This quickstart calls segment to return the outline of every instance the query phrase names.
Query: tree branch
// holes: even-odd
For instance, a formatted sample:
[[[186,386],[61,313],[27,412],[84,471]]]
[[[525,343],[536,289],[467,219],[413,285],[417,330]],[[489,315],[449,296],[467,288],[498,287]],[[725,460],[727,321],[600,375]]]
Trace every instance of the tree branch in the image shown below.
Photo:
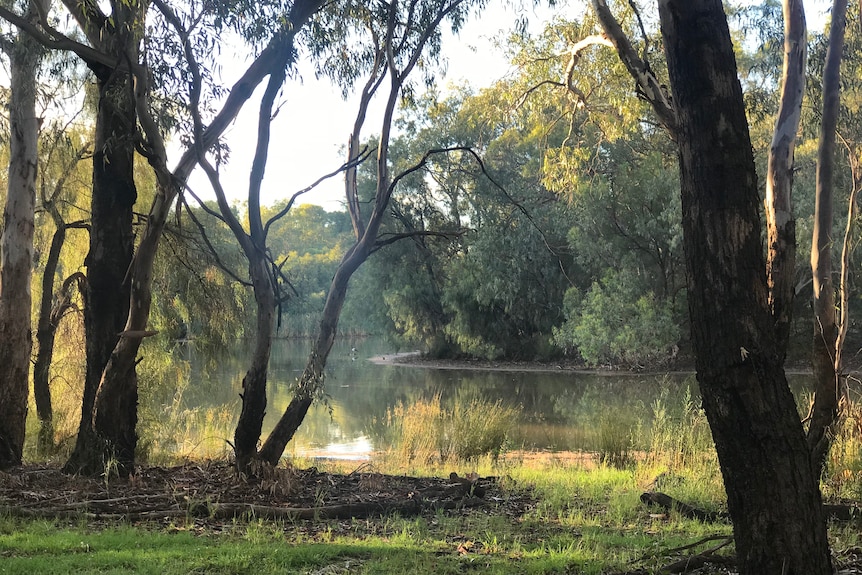
[[[468,230],[463,228],[458,230],[444,231],[416,230],[409,232],[380,234],[377,239],[371,251],[373,253],[384,247],[392,244],[404,239],[426,237],[436,237],[446,239],[451,239],[463,236]]]
[[[106,66],[113,69],[117,62],[107,55],[91,47],[75,41],[49,26],[45,22],[41,22],[47,33],[42,30],[27,19],[0,5],[0,18],[9,22],[28,34],[46,48],[53,50],[69,51],[75,53],[90,67]]]
[[[659,82],[653,73],[647,62],[638,55],[619,23],[610,11],[606,0],[593,0],[593,6],[597,16],[606,34],[615,47],[620,59],[635,81],[643,96],[652,106],[661,123],[670,131],[672,138],[676,139],[677,125],[676,113],[671,98],[666,89]]]
[[[369,158],[373,150],[369,150],[366,146],[356,157],[342,165],[335,170],[323,176],[308,186],[294,193],[289,200],[285,207],[280,210],[277,214],[268,219],[264,227],[264,237],[268,237],[268,233],[270,226],[286,215],[290,210],[298,197],[312,190],[324,181],[333,177],[362,163]]]

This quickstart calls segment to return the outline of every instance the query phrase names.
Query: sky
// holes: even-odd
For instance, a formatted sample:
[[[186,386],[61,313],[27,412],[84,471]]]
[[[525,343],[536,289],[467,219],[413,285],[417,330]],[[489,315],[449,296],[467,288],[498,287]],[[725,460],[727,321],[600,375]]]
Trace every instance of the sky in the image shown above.
[[[273,123],[269,160],[262,190],[262,204],[269,205],[287,198],[344,163],[344,149],[353,123],[356,109],[356,97],[343,100],[339,91],[326,80],[317,80],[309,65],[300,63],[298,78],[288,80],[283,92],[283,106]],[[476,89],[488,86],[511,71],[509,64],[492,41],[511,30],[518,16],[526,17],[531,31],[536,32],[554,15],[572,16],[583,11],[586,1],[558,1],[553,9],[543,6],[533,7],[529,0],[519,13],[506,3],[497,2],[467,23],[457,37],[446,31],[442,45],[447,59],[446,73],[438,75],[438,88],[444,95],[447,87],[467,83]],[[230,163],[222,168],[222,182],[232,202],[242,203],[247,196],[249,170],[253,156],[256,133],[256,116],[261,88],[224,136],[231,151]],[[303,196],[299,203],[316,203],[331,211],[343,208],[343,178],[339,175],[328,180]],[[826,0],[804,0],[809,30],[823,29],[830,2]],[[197,169],[188,183],[201,198],[214,198],[205,176]],[[378,99],[365,124],[363,137],[379,133],[382,100]],[[223,62],[223,83],[229,86],[244,69],[248,61]]]
[[[310,65],[300,62],[298,78],[288,80],[283,92],[283,106],[273,122],[268,166],[261,190],[261,204],[269,205],[286,198],[309,185],[322,176],[335,170],[345,161],[344,151],[355,117],[358,102],[354,94],[344,101],[339,90],[327,80],[316,80]],[[511,30],[518,15],[512,8],[504,8],[500,2],[494,9],[483,13],[482,19],[471,19],[456,37],[446,30],[443,41],[447,61],[445,74],[437,74],[439,91],[445,93],[447,87],[468,83],[475,88],[488,86],[511,71],[509,64],[493,45],[493,39]],[[222,182],[231,201],[243,202],[247,196],[249,170],[253,157],[256,134],[257,112],[262,87],[247,104],[224,138],[231,150],[230,163],[222,169]],[[342,209],[344,195],[343,178],[339,174],[301,197],[298,203],[318,203],[329,210]],[[373,104],[363,132],[364,138],[379,133],[383,102],[379,97]],[[553,13],[547,8],[529,6],[520,14],[527,18],[532,28],[538,29]],[[214,197],[206,179],[199,168],[190,179],[189,184],[198,196],[210,199]],[[243,71],[247,61],[222,62],[224,84],[229,86]],[[173,149],[173,157],[179,158],[179,150]],[[566,3],[562,2],[555,10],[559,12]]]

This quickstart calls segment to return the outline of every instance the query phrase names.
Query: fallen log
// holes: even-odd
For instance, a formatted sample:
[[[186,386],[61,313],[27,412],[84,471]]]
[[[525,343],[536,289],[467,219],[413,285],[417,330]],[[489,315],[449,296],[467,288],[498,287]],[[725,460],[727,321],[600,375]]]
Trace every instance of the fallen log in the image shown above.
[[[361,502],[328,506],[301,508],[280,507],[240,503],[228,503],[200,504],[184,508],[178,505],[130,512],[105,512],[88,509],[84,504],[71,508],[67,506],[48,508],[32,508],[16,506],[0,506],[0,514],[18,517],[35,518],[83,518],[97,520],[117,520],[140,521],[185,517],[201,517],[221,520],[248,517],[291,521],[364,518],[394,514],[405,516],[414,516],[426,511],[446,510],[476,507],[485,503],[481,498],[472,497],[456,501],[424,501],[420,499],[410,499],[402,501]]]
[[[713,512],[699,509],[680,501],[666,494],[658,492],[644,492],[640,497],[641,502],[649,506],[659,506],[667,512],[674,510],[686,518],[699,520],[703,522],[717,522],[727,519],[727,514],[723,513]]]

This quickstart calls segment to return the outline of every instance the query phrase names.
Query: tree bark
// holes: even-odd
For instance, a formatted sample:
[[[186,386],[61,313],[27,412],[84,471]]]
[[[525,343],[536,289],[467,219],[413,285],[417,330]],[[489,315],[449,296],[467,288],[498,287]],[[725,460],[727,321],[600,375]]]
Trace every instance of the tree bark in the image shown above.
[[[136,438],[124,431],[122,443],[111,444],[106,437],[99,437],[94,426],[94,410],[102,374],[110,358],[129,312],[130,285],[127,276],[134,248],[133,221],[133,208],[137,195],[133,172],[134,144],[136,117],[127,74],[103,71],[98,80],[99,98],[94,145],[91,214],[90,249],[85,261],[88,281],[85,296],[84,322],[86,341],[86,368],[81,420],[75,448],[64,468],[69,473],[97,474],[103,472],[109,459],[117,457],[124,469],[132,462]],[[125,429],[129,424],[133,430],[137,417],[137,386],[131,386],[116,399],[113,421]],[[135,377],[133,368],[127,376]]]
[[[0,469],[19,465],[22,460],[28,402],[29,362],[32,345],[30,284],[32,273],[36,177],[38,160],[38,135],[41,119],[36,116],[36,77],[43,50],[25,32],[19,32],[16,42],[9,49],[10,64],[11,96],[9,107],[10,137],[10,156],[3,231],[0,243],[0,331],[3,335],[0,339]],[[47,0],[31,0],[27,17],[35,20],[40,10],[47,10]]]
[[[783,369],[784,354],[778,345],[769,304],[758,206],[759,202],[754,161],[730,33],[720,0],[659,0],[659,12],[677,117],[684,233],[693,346],[703,405],[712,431],[727,493],[741,575],[831,575],[831,561],[818,484],[815,480],[803,430]]]
[[[815,213],[811,254],[813,289],[814,324],[812,362],[814,378],[815,398],[811,413],[807,439],[811,455],[813,472],[818,481],[825,467],[826,460],[832,441],[833,429],[839,418],[839,369],[837,352],[838,330],[835,307],[835,296],[832,278],[833,218],[833,180],[836,131],[840,105],[840,69],[846,23],[847,0],[834,0],[826,59],[824,66],[822,90],[823,107],[816,173]]]
[[[54,295],[54,282],[61,252],[66,235],[66,224],[54,217],[56,228],[53,236],[42,279],[42,290],[36,336],[38,344],[37,356],[33,368],[33,388],[37,414],[40,424],[38,444],[40,451],[47,453],[53,446],[53,413],[49,373],[53,355],[55,337],[57,325],[52,321],[52,311]]]
[[[293,437],[306,416],[315,395],[323,387],[325,366],[337,332],[337,326],[351,276],[367,258],[370,252],[362,244],[358,244],[343,257],[331,283],[320,322],[318,334],[308,358],[306,366],[300,378],[297,389],[288,406],[258,452],[259,459],[275,466],[281,457],[287,444]],[[375,227],[372,237],[377,236]]]
[[[268,368],[275,328],[276,294],[268,269],[269,263],[262,252],[252,255],[253,260],[250,266],[254,295],[257,306],[257,324],[255,344],[251,364],[242,382],[242,408],[234,436],[234,445],[237,469],[245,472],[257,453],[257,445],[261,435],[267,402],[266,391],[268,376]]]
[[[791,325],[795,285],[796,234],[792,203],[794,149],[800,121],[802,101],[805,87],[807,54],[807,34],[804,7],[801,0],[783,0],[784,28],[784,58],[780,104],[768,158],[765,208],[768,240],[767,273],[770,295],[770,305],[775,323],[777,341],[780,350],[786,351]]]

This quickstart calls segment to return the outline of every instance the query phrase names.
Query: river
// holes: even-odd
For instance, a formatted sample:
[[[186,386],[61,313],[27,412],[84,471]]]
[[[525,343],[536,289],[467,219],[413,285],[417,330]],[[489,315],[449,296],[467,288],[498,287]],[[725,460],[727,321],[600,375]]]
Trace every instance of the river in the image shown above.
[[[314,404],[301,428],[285,452],[289,456],[336,458],[363,460],[390,448],[386,425],[396,407],[438,398],[444,409],[451,409],[456,403],[478,399],[516,409],[505,448],[534,451],[594,451],[599,449],[601,430],[609,427],[641,433],[650,426],[656,413],[675,414],[698,404],[696,383],[693,374],[574,373],[566,371],[521,371],[450,369],[374,363],[369,359],[393,353],[392,346],[379,338],[336,341],[328,361],[324,400]],[[205,431],[219,442],[232,439],[233,425],[239,412],[239,395],[249,351],[240,345],[235,351],[218,358],[201,358],[192,346],[183,351],[192,368],[181,401],[190,414],[204,409],[226,414],[222,426]],[[305,340],[276,340],[271,360],[267,411],[263,432],[265,438],[291,399],[291,389],[305,364],[310,342]],[[794,376],[790,382],[799,395],[806,384],[805,376]]]

